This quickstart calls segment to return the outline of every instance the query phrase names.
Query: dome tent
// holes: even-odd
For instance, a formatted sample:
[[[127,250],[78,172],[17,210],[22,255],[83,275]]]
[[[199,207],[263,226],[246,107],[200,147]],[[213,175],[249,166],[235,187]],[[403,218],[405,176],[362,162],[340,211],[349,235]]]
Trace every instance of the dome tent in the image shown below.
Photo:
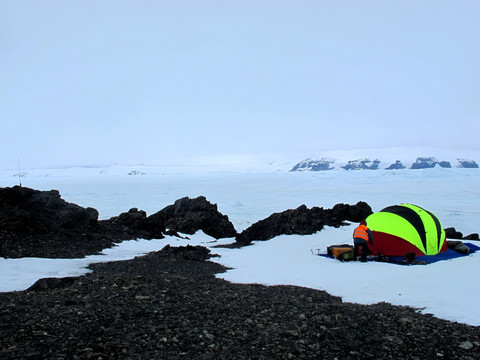
[[[415,253],[416,256],[431,255],[435,255],[442,251],[447,251],[447,246],[445,232],[436,216],[430,212],[415,205],[407,204],[390,206],[382,210],[367,217],[366,221],[368,226],[372,232],[374,240],[371,250],[375,255],[382,254],[388,256],[404,256],[408,253]]]

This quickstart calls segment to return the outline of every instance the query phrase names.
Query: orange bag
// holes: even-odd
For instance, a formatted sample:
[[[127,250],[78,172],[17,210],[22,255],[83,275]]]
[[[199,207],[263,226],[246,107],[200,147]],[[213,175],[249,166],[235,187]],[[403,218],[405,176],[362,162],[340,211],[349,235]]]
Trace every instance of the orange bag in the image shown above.
[[[351,252],[351,256],[353,259],[353,252],[352,248],[348,247],[334,247],[332,250],[332,254],[334,258],[339,259],[341,255],[347,252]]]

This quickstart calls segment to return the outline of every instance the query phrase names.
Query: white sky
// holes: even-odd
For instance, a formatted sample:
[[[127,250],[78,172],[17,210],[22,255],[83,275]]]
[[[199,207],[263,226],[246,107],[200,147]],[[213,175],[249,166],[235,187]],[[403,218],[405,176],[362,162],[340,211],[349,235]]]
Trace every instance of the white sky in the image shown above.
[[[0,0],[0,168],[16,168],[18,157],[25,168],[42,166],[103,164],[116,162],[160,164],[182,161],[200,162],[209,157],[239,159],[262,155],[299,154],[299,161],[304,156],[322,156],[322,151],[367,148],[430,146],[480,151],[480,85],[480,1],[398,0],[227,1],[128,1],[124,0],[54,1]]]

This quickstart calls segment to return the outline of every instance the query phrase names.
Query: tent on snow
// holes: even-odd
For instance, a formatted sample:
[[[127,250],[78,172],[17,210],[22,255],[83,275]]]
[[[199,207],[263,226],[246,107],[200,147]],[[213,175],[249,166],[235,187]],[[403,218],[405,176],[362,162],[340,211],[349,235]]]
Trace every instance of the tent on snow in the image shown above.
[[[413,253],[417,256],[430,255],[434,255],[447,250],[447,245],[445,232],[436,216],[430,212],[415,205],[407,204],[390,206],[377,213],[374,213],[367,217],[366,221],[368,226],[372,232],[374,240],[371,250],[374,255],[399,256],[404,256],[409,253]]]

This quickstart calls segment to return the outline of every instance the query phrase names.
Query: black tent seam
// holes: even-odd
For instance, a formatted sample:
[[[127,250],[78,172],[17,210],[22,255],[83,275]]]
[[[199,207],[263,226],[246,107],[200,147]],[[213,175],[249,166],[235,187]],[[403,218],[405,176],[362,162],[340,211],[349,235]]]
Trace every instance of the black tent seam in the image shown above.
[[[394,206],[390,206],[380,211],[383,212],[389,212],[397,215],[403,218],[409,222],[414,227],[418,234],[421,240],[425,250],[425,253],[427,253],[427,247],[426,234],[425,227],[421,218],[419,214],[415,211],[407,207],[403,206],[396,205]]]

